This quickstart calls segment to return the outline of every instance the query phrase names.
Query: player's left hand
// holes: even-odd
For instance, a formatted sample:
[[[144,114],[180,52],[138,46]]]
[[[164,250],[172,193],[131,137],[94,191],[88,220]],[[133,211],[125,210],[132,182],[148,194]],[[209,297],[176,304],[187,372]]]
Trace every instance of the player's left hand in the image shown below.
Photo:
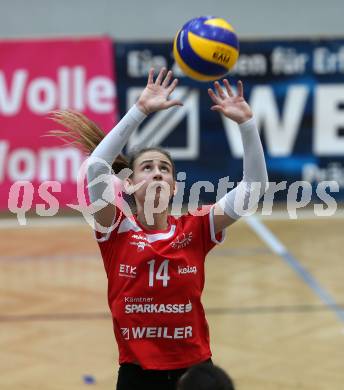
[[[211,110],[220,112],[228,118],[231,119],[239,124],[243,123],[252,118],[253,114],[251,109],[249,105],[245,100],[243,94],[243,85],[242,81],[238,81],[237,86],[237,95],[235,95],[227,79],[224,79],[223,82],[226,92],[223,89],[218,81],[214,82],[214,86],[217,93],[215,94],[211,88],[208,89],[208,93],[214,104],[211,108]]]

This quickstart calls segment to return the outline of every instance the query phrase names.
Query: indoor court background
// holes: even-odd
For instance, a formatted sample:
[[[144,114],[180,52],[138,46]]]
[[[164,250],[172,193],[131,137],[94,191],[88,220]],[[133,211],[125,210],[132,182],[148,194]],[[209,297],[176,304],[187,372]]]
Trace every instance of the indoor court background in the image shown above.
[[[203,299],[210,328],[213,359],[232,376],[239,390],[340,390],[344,388],[344,278],[343,255],[344,211],[341,204],[332,217],[315,217],[311,207],[298,212],[299,219],[289,219],[283,201],[271,216],[255,216],[240,221],[227,230],[227,240],[208,255],[206,266],[206,284]],[[99,251],[91,229],[80,216],[66,214],[53,218],[30,217],[28,226],[20,226],[13,214],[5,210],[0,216],[0,390],[114,389],[117,372],[117,352],[107,302],[107,282]],[[341,1],[305,1],[277,2],[265,0],[258,3],[221,1],[157,2],[117,1],[10,1],[0,0],[0,38],[41,38],[66,35],[81,36],[107,33],[114,39],[129,40],[171,40],[177,28],[190,18],[203,14],[215,14],[231,19],[241,39],[260,38],[264,39],[301,37],[344,38],[342,19],[344,7]]]

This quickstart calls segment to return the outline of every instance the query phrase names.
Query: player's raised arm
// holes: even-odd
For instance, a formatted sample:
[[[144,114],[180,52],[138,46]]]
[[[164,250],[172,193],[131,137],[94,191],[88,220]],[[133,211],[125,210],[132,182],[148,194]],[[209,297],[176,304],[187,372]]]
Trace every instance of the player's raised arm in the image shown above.
[[[162,68],[154,81],[154,69],[152,68],[149,72],[147,84],[140,96],[137,102],[120,121],[105,137],[94,150],[90,156],[90,162],[87,177],[90,184],[102,175],[109,174],[109,166],[111,167],[128,141],[130,136],[138,127],[146,117],[151,113],[178,105],[183,105],[179,100],[168,100],[171,94],[177,86],[178,80],[173,78],[172,71],[167,72],[166,68]],[[115,217],[116,208],[114,204],[109,203],[107,206],[102,208],[95,213],[96,222],[105,227],[110,227]],[[104,191],[104,183],[100,183],[93,185],[89,185],[88,189],[91,202],[95,204],[101,199]]]
[[[211,109],[221,113],[238,124],[240,131],[243,144],[244,155],[243,156],[243,180],[214,205],[214,221],[215,233],[219,232],[233,223],[243,215],[245,215],[245,208],[250,199],[250,207],[254,206],[252,200],[257,203],[268,187],[268,178],[263,150],[258,131],[252,111],[248,103],[245,101],[243,93],[243,85],[240,80],[237,85],[237,94],[235,95],[228,81],[224,78],[223,82],[225,90],[220,86],[219,82],[214,83],[216,93],[211,89],[207,90],[214,104]]]

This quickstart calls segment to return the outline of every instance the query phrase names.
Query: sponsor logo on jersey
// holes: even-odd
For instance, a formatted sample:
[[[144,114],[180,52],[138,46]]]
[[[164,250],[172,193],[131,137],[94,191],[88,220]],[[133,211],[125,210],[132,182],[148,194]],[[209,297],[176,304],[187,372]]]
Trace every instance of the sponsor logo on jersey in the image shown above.
[[[141,241],[137,242],[133,241],[129,243],[132,245],[133,245],[137,246],[137,250],[138,252],[142,252],[145,248],[146,246],[150,247],[151,245],[148,243],[144,241]]]
[[[139,240],[138,242],[136,241],[131,241],[130,244],[133,245],[137,246],[137,252],[142,252],[145,248],[146,246],[151,247],[151,246],[147,241],[147,237],[141,234],[132,234],[131,238],[135,240]]]
[[[185,304],[129,304],[125,305],[125,313],[128,314],[145,313],[143,314],[151,313],[174,314],[187,313],[192,311],[192,304],[189,300],[189,303]]]
[[[120,264],[119,267],[119,276],[127,277],[132,278],[136,278],[137,274],[136,269],[138,268],[135,266],[133,266],[125,264]]]
[[[121,328],[121,332],[123,337],[124,337],[125,340],[129,340],[129,336],[130,336],[129,332],[129,328]]]
[[[196,274],[197,272],[197,268],[196,266],[192,266],[182,267],[178,266],[178,274]]]
[[[147,239],[144,235],[136,234],[132,234],[131,238],[140,240],[141,241],[147,241]]]
[[[153,302],[154,298],[152,297],[124,297],[124,302],[127,303],[148,303]]]
[[[166,327],[139,327],[125,328],[121,328],[121,332],[125,340],[134,339],[147,339],[151,338],[168,339],[184,339],[191,338],[193,334],[193,330],[192,326],[187,326],[185,327],[172,328]]]
[[[172,248],[176,249],[180,249],[184,248],[190,244],[192,240],[192,232],[188,232],[190,233],[184,233],[180,235],[170,244]]]

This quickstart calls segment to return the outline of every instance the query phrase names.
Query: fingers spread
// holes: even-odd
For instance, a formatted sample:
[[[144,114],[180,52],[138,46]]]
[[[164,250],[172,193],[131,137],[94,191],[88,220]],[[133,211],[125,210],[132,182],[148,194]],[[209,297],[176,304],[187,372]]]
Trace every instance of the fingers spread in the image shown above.
[[[243,97],[243,84],[241,80],[239,80],[237,84],[238,91],[238,95],[239,97]]]
[[[172,83],[170,85],[167,90],[169,95],[174,91],[178,83],[178,79],[174,79]]]
[[[154,71],[155,71],[153,67],[151,68],[150,68],[149,72],[147,85],[149,84],[153,84]]]
[[[220,87],[220,83],[216,81],[214,84],[216,90],[219,96],[223,99],[227,98],[226,97],[226,96],[221,86]]]
[[[156,79],[155,84],[157,85],[161,85],[161,83],[166,72],[166,68],[164,67],[162,68],[161,69]]]
[[[208,90],[208,93],[212,101],[216,104],[220,104],[220,100],[219,98],[210,87]]]
[[[234,95],[233,91],[232,90],[231,86],[227,79],[224,79],[223,82],[225,86],[227,92],[230,97],[233,97]]]
[[[168,72],[163,82],[162,81],[162,86],[166,88],[169,84],[172,78],[173,73],[172,72],[171,70],[169,71]]]

